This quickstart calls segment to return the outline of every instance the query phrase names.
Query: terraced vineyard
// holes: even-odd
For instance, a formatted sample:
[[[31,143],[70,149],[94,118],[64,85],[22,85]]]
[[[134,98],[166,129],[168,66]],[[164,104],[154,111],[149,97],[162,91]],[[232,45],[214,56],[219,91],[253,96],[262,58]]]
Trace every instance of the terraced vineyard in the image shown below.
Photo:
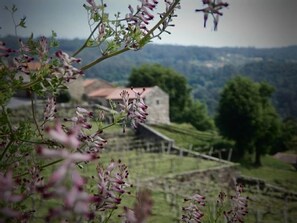
[[[106,133],[106,138],[108,138],[108,143],[99,160],[99,164],[106,165],[111,159],[118,160],[119,158],[128,166],[130,174],[129,182],[135,186],[131,190],[131,195],[126,195],[120,208],[113,213],[113,222],[119,222],[117,215],[121,212],[124,205],[132,206],[135,196],[136,191],[140,188],[146,188],[151,190],[154,204],[153,209],[153,214],[148,222],[154,223],[165,222],[163,223],[179,222],[184,198],[197,193],[204,194],[207,198],[207,207],[203,209],[206,219],[209,211],[215,211],[217,196],[221,190],[230,195],[234,193],[233,189],[235,184],[234,180],[236,176],[240,176],[240,171],[251,176],[256,174],[251,170],[247,170],[228,162],[221,162],[206,160],[192,152],[171,153],[168,149],[166,143],[159,141],[151,141],[137,138],[132,131],[122,134],[119,128]],[[249,213],[246,222],[257,222],[272,223],[280,222],[293,223],[297,217],[297,201],[294,196],[288,195],[286,191],[270,191],[264,186],[256,185],[245,185],[246,190],[244,194],[250,197],[249,206]],[[275,185],[278,182],[282,182],[283,176],[288,176],[289,181],[287,189],[290,190],[296,181],[292,178],[297,175],[295,172],[285,165],[278,164],[274,162],[271,166],[271,168],[276,165],[280,171],[266,179],[266,181]],[[194,138],[199,141],[202,137],[198,137],[201,132],[186,132],[183,134],[180,133],[184,130],[173,127],[178,133],[174,132],[185,140],[189,144]],[[85,165],[82,170],[83,174],[89,176],[93,176],[96,172],[96,163],[92,165]],[[215,134],[205,133],[204,132],[204,140],[211,142]],[[267,173],[267,168],[263,168],[266,175],[271,174],[272,170]],[[257,170],[260,178],[262,169]],[[185,139],[186,133],[192,139]],[[275,178],[277,174],[279,178]]]
[[[120,151],[111,151],[107,149],[104,152],[101,159],[99,160],[100,164],[105,165],[112,159],[119,159],[128,166],[130,175],[130,183],[134,185],[132,190],[132,194],[140,188],[146,188],[152,191],[152,193],[154,204],[153,214],[149,222],[175,222],[180,219],[182,206],[184,198],[191,195],[200,188],[192,185],[192,190],[186,190],[190,187],[184,187],[184,191],[180,186],[174,189],[170,182],[177,177],[199,173],[203,173],[208,170],[214,168],[221,168],[225,165],[218,162],[207,160],[198,157],[190,156],[180,156],[169,154],[165,152],[146,151],[146,147],[134,149],[126,147],[128,143],[121,142],[121,143],[125,149]],[[83,173],[88,176],[96,174],[96,164],[92,165],[85,165],[83,169]],[[133,202],[134,196],[130,197],[126,196],[122,205],[129,205]],[[140,145],[140,142],[136,143],[132,140],[130,145]],[[113,215],[115,216],[114,220],[116,221],[117,212]],[[121,209],[117,211],[120,213]]]
[[[151,144],[147,141],[140,141],[131,135],[130,139],[126,137],[122,138],[123,142],[118,139],[110,140],[110,144],[103,156],[102,162],[106,162],[112,158],[116,159],[119,157],[128,165],[131,173],[131,182],[136,185],[135,190],[139,187],[145,187],[151,189],[154,202],[154,209],[150,222],[177,222],[181,215],[181,210],[184,198],[195,193],[199,193],[205,195],[208,201],[208,207],[214,212],[218,192],[223,191],[230,195],[234,192],[230,188],[234,185],[234,177],[240,175],[240,172],[249,173],[242,168],[229,168],[228,164],[206,160],[199,157],[168,154],[160,142]],[[250,197],[249,206],[249,214],[247,218],[247,222],[265,222],[269,223],[278,222],[294,222],[297,217],[297,200],[293,197],[288,195],[283,191],[277,191],[271,192],[256,185],[250,186],[246,185],[245,195]],[[153,126],[154,128],[168,137],[175,136],[181,137],[181,142],[189,143],[198,140],[208,143],[221,138],[215,133],[205,133],[187,129],[185,130],[184,126],[172,125],[174,126]],[[287,176],[292,178],[288,189],[295,188],[290,186],[294,184],[293,176],[297,176],[296,172],[292,171],[289,167],[274,162],[271,166],[277,165],[282,173],[283,176]],[[269,180],[268,183],[275,183],[282,181],[280,177],[276,182]],[[127,198],[124,203],[131,204],[130,198]],[[177,145],[180,141],[174,138]],[[206,207],[206,216],[208,211]],[[127,139],[126,143],[123,139]]]

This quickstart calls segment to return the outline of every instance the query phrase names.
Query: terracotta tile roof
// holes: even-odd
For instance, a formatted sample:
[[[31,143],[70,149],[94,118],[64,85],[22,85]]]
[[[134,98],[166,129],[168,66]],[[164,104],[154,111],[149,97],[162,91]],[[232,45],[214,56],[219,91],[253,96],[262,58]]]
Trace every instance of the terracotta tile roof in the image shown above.
[[[86,79],[85,81],[84,79],[83,86],[84,87],[85,87],[91,84],[97,80],[95,79]]]
[[[105,85],[112,87],[113,85],[110,83],[102,79],[98,79],[94,78],[95,79],[85,79],[83,85],[83,87],[86,87],[94,83],[95,82],[99,82]]]
[[[106,97],[116,89],[114,88],[100,88],[100,89],[93,91],[87,95],[90,97]]]
[[[136,97],[134,91],[140,92],[140,94],[143,90],[143,88],[142,87],[138,88],[134,88],[134,90],[135,91],[131,90],[131,88],[117,87],[118,88],[109,87],[107,88],[100,88],[89,93],[88,96],[91,97],[99,97],[104,98],[110,100],[116,100],[121,99],[120,93],[124,90],[128,91],[130,98],[131,99],[135,99]],[[146,87],[144,92],[141,94],[142,98],[150,92],[153,88],[154,87]]]
[[[128,91],[130,98],[131,99],[137,98],[135,97],[135,93],[130,89],[132,88],[115,88],[111,93],[107,95],[106,99],[117,100],[117,99],[121,99],[120,94],[123,90],[124,90]],[[145,95],[149,93],[152,89],[152,87],[147,87],[144,92],[143,92],[141,96],[144,97],[145,97]],[[143,90],[143,88],[135,88],[133,89],[137,92],[142,92]]]

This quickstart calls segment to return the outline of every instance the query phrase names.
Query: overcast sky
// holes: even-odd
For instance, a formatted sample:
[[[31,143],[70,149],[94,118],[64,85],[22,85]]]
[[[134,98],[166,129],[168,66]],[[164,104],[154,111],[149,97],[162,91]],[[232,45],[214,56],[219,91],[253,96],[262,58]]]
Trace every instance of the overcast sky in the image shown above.
[[[225,0],[230,3],[229,8],[223,10],[224,16],[220,18],[219,26],[217,32],[213,32],[212,21],[209,21],[206,29],[203,28],[203,15],[193,12],[197,8],[202,8],[201,0],[182,0],[182,9],[177,11],[178,16],[174,22],[176,26],[170,30],[172,34],[163,36],[162,40],[156,43],[186,45],[210,46],[217,47],[228,46],[235,47],[239,46],[258,47],[276,47],[292,45],[297,45],[297,0]],[[0,0],[1,9],[0,14],[0,36],[14,33],[13,25],[9,13],[2,8],[6,5],[10,7],[14,3],[18,7],[17,18],[27,16],[27,29],[19,30],[19,35],[24,36],[28,36],[32,31],[36,35],[49,35],[53,29],[60,38],[86,38],[89,34],[89,28],[87,24],[87,14],[85,10],[82,6],[85,2],[84,0]],[[108,7],[111,11],[122,11],[123,15],[127,13],[129,4],[136,6],[139,2],[136,0],[106,0]],[[162,0],[159,2],[163,4]]]

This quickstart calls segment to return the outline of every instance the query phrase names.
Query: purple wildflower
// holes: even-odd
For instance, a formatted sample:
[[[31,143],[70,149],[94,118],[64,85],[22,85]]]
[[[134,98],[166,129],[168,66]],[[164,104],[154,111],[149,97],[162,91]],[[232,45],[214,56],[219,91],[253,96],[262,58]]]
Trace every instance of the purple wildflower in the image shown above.
[[[54,120],[55,119],[56,107],[56,101],[54,97],[49,97],[48,96],[47,101],[44,111],[44,121],[50,120]]]
[[[137,128],[138,123],[144,123],[148,114],[146,110],[147,110],[147,106],[144,101],[141,95],[145,92],[145,88],[143,88],[142,92],[136,92],[132,87],[131,89],[135,95],[135,99],[133,99],[131,103],[128,91],[124,90],[122,91],[120,95],[122,99],[123,103],[119,104],[122,113],[127,114],[127,115],[123,123],[124,128],[123,129],[125,133],[125,130],[126,122],[130,121],[133,128]]]
[[[53,172],[48,181],[44,186],[40,186],[38,190],[44,199],[60,199],[63,201],[63,205],[51,209],[50,208],[46,217],[46,221],[54,221],[54,219],[63,219],[72,218],[76,216],[79,218],[84,217],[88,219],[93,218],[94,214],[90,208],[90,206],[94,200],[94,196],[84,191],[84,187],[87,182],[79,173],[75,168],[74,161],[83,160],[93,160],[92,156],[86,159],[85,154],[84,157],[73,159],[67,159],[59,166],[57,170]]]
[[[133,223],[146,222],[146,219],[150,216],[152,212],[153,202],[151,197],[151,193],[147,190],[142,190],[137,193],[136,198],[137,200],[132,209],[127,207],[124,207],[124,214],[119,216],[120,217],[122,217],[125,223]]]
[[[130,186],[126,181],[128,177],[129,173],[125,164],[121,163],[120,160],[116,162],[112,160],[109,165],[105,168],[101,166],[97,166],[98,188],[98,193],[94,195],[96,198],[94,202],[96,209],[100,211],[104,211],[110,209],[116,209],[121,202],[121,197],[124,193],[128,193],[125,189]]]
[[[0,42],[0,58],[3,57],[8,57],[11,53],[16,52],[10,48],[6,47],[5,43],[1,41]]]
[[[55,70],[55,74],[62,78],[65,82],[69,82],[76,79],[83,74],[82,70],[79,69],[74,67],[72,64],[73,62],[80,63],[81,61],[81,59],[72,57],[70,56],[66,53],[60,50],[56,52],[56,57],[58,57],[62,63],[61,66],[56,67]]]
[[[202,0],[203,5],[208,5],[204,8],[194,10],[197,12],[203,12],[204,14],[204,27],[206,27],[206,25],[208,18],[208,14],[212,14],[213,15],[214,23],[214,29],[216,32],[217,28],[219,19],[219,16],[221,16],[224,14],[220,11],[224,8],[228,7],[230,5],[226,2],[222,2],[221,0],[216,1],[210,0]]]
[[[1,190],[0,197],[1,202],[0,211],[0,216],[4,219],[0,219],[0,221],[3,220],[8,219],[12,220],[12,218],[17,218],[21,217],[21,212],[18,211],[14,209],[14,203],[21,202],[19,201],[23,200],[24,196],[16,193],[17,185],[14,179],[13,180],[13,175],[12,171],[7,171],[5,174],[1,172],[0,173],[0,192]]]
[[[130,13],[126,15],[126,19],[129,25],[132,25],[138,27],[143,30],[146,31],[148,30],[146,26],[147,25],[149,24],[149,20],[150,21],[155,17],[149,12],[152,11],[157,6],[158,2],[159,1],[141,0],[140,0],[141,4],[141,6],[137,6],[137,10],[134,10],[132,6],[130,4],[129,7]],[[136,13],[133,12],[136,11]]]
[[[42,36],[39,40],[39,45],[37,49],[38,54],[40,62],[43,62],[41,61],[46,60],[46,62],[48,62],[47,57],[49,48],[48,47],[48,42],[46,37]]]
[[[65,131],[62,127],[61,123],[57,122],[55,126],[53,127],[45,127],[45,130],[47,133],[53,140],[58,142],[62,144],[67,147],[74,148],[78,148],[79,144],[80,146],[80,141],[78,140],[78,136],[80,128],[81,127],[77,125],[75,126],[71,129],[66,132]]]
[[[244,197],[240,195],[243,191],[243,186],[241,185],[237,185],[236,188],[236,192],[235,196],[231,196],[231,205],[232,209],[226,212],[224,212],[225,217],[228,223],[235,223],[239,222],[240,223],[244,222],[244,217],[247,215],[248,211],[248,197]]]
[[[205,197],[201,195],[197,194],[196,194],[191,197],[184,200],[189,203],[187,206],[182,207],[183,213],[181,221],[186,223],[195,222],[199,223],[204,215],[199,206],[205,206]]]

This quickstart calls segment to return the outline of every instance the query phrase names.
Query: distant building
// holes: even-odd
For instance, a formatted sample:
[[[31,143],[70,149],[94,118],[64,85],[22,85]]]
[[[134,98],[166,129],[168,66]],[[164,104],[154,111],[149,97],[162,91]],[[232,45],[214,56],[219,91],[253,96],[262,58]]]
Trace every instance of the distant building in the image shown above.
[[[80,77],[75,80],[70,82],[71,83],[67,83],[68,90],[70,95],[72,99],[74,99],[79,102],[81,101],[84,93],[84,85],[83,87],[84,79],[81,77]]]
[[[86,95],[87,95],[92,92],[93,92],[98,89],[105,88],[113,88],[115,87],[111,84],[101,79],[85,79],[83,83],[84,91]]]
[[[148,107],[148,112],[149,114],[147,118],[147,123],[151,124],[155,124],[160,123],[167,124],[170,122],[169,115],[169,95],[157,86],[153,87],[146,87],[145,90],[141,96],[145,102]],[[112,85],[104,85],[107,87],[97,88],[90,92],[90,88],[87,89],[88,93],[87,94],[89,101],[94,102],[106,107],[110,107],[110,100],[116,103],[122,103],[122,100],[119,94],[124,90],[128,91],[130,96],[131,100],[135,99],[135,94],[130,88],[118,87],[112,87]],[[138,92],[142,92],[143,88],[134,88],[134,90]],[[83,85],[88,86],[87,84]],[[85,89],[86,91],[86,86]]]

